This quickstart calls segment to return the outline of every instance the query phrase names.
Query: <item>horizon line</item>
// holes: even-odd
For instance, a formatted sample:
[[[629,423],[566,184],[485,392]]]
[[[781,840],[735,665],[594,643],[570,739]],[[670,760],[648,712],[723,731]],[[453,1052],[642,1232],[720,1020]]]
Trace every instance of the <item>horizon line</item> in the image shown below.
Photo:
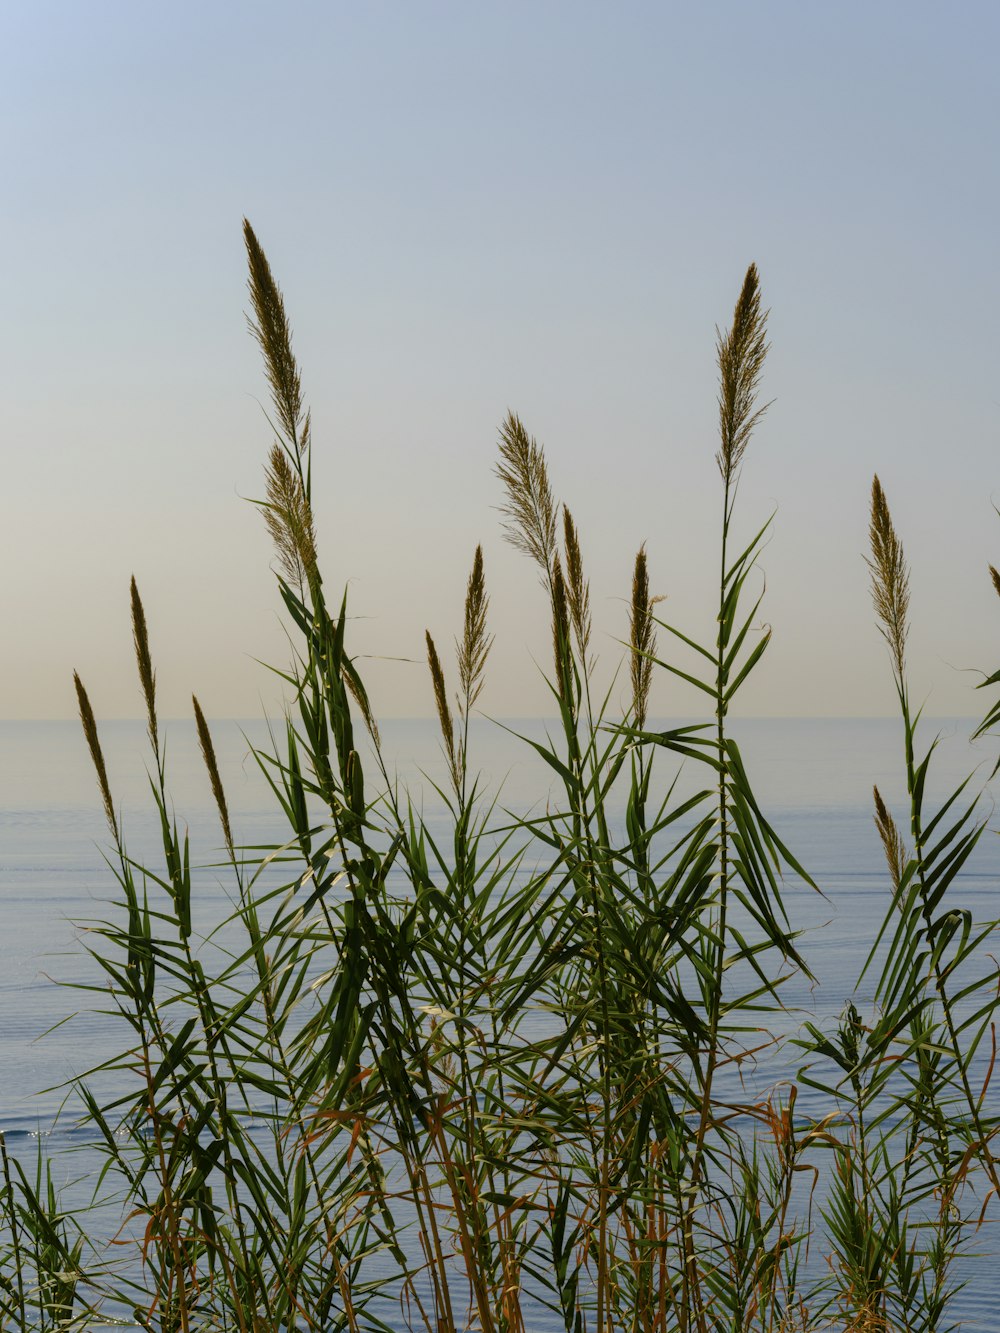
[[[832,713],[828,714],[776,714],[728,715],[728,720],[737,722],[758,721],[876,721],[899,720],[899,714]],[[470,721],[485,722],[537,721],[554,722],[559,720],[556,714],[479,714],[471,716]],[[9,724],[39,725],[61,723],[81,723],[78,714],[55,717],[0,717],[0,725]],[[212,722],[263,723],[283,720],[284,714],[277,713],[273,716],[258,714],[252,716],[236,715],[207,715]],[[704,714],[660,714],[649,721],[692,722],[704,721],[706,725],[714,725],[715,719]],[[377,718],[380,724],[399,722],[438,722],[435,714],[402,714]],[[923,721],[980,722],[979,714],[940,714],[926,714]],[[146,716],[100,717],[99,725],[114,723],[140,723],[147,726]],[[194,723],[193,713],[158,717],[161,723]]]

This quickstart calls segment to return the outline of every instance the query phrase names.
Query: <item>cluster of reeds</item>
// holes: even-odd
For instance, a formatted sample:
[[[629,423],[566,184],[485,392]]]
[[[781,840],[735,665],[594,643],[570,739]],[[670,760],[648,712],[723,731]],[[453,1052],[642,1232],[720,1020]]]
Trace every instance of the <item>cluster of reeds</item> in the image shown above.
[[[130,856],[85,687],[77,678],[80,711],[110,830],[118,909],[86,936],[104,976],[99,1001],[126,1033],[120,1055],[79,1082],[80,1108],[103,1146],[102,1192],[114,1182],[124,1206],[114,1245],[96,1246],[84,1220],[64,1215],[41,1167],[34,1181],[4,1154],[0,1294],[4,1328],[84,1328],[113,1315],[158,1332],[425,1328],[433,1333],[564,1328],[567,1333],[945,1329],[955,1285],[954,1264],[1000,1185],[991,1144],[999,1126],[974,1057],[993,1038],[998,976],[983,947],[989,927],[951,903],[949,891],[985,827],[967,783],[933,811],[924,798],[934,742],[921,755],[905,678],[908,572],[879,482],[873,488],[870,555],[874,601],[899,693],[910,807],[906,838],[876,791],[876,818],[890,870],[884,930],[863,971],[875,998],[864,1012],[852,998],[836,1030],[789,1020],[784,983],[811,976],[785,902],[786,881],[816,887],[762,812],[727,720],[734,699],[768,647],[753,571],[771,521],[738,537],[736,483],[756,425],[767,338],[756,268],[749,267],[729,329],[719,336],[720,582],[712,635],[704,642],[659,616],[643,545],[635,556],[626,653],[631,696],[623,714],[597,680],[588,584],[579,529],[551,486],[544,451],[513,413],[501,425],[499,466],[506,535],[533,562],[551,618],[550,692],[556,723],[546,743],[524,738],[554,783],[545,811],[516,819],[478,781],[468,724],[484,683],[491,645],[483,551],[475,550],[453,666],[426,633],[429,691],[439,722],[448,779],[435,793],[450,830],[442,839],[388,770],[363,680],[347,644],[347,596],[327,600],[312,511],[312,439],[283,299],[250,225],[245,227],[254,333],[264,356],[275,434],[261,507],[276,548],[278,588],[297,643],[282,734],[256,757],[288,825],[286,843],[262,849],[239,843],[203,709],[192,703],[234,892],[224,951],[193,924],[191,849],[172,812],[145,609],[132,582],[134,645],[147,716],[162,864],[141,864]],[[704,721],[660,730],[650,720],[650,690],[658,671],[687,682],[704,700]],[[799,1048],[799,1082],[762,1082],[769,1060]],[[827,1112],[811,1120],[797,1108],[797,1091],[822,1088]],[[105,1073],[129,1094],[102,1095]]]

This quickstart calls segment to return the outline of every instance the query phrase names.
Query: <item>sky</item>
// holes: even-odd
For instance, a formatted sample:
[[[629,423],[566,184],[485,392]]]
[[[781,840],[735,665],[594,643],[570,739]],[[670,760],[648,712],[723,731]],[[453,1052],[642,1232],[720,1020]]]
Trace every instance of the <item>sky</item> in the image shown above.
[[[1,274],[0,717],[72,717],[72,670],[79,669],[100,718],[142,714],[130,643],[128,580],[136,575],[147,611],[163,715],[187,715],[192,691],[211,717],[255,717],[281,706],[275,667],[290,660],[258,499],[270,437],[258,351],[249,336],[241,219],[249,216],[284,292],[314,427],[314,492],[320,559],[327,588],[349,588],[349,640],[381,717],[432,713],[422,634],[429,627],[443,651],[458,630],[473,549],[483,543],[495,639],[481,709],[494,717],[546,714],[549,633],[533,567],[502,539],[496,429],[511,408],[545,447],[553,488],[575,515],[592,592],[598,672],[615,702],[628,696],[620,664],[634,554],[644,541],[663,617],[711,642],[721,496],[717,467],[715,329],[728,323],[748,262],[758,263],[772,340],[762,390],[773,402],[745,457],[735,523],[747,537],[775,513],[760,572],[772,644],[738,705],[746,715],[882,716],[895,710],[890,665],[872,618],[864,560],[871,475],[878,471],[912,570],[911,692],[935,716],[980,714],[975,682],[1000,666],[1000,608],[986,565],[1000,563],[1000,402],[997,235],[1000,206],[1000,8],[991,3],[547,3],[130,3],[35,3],[0,10]],[[661,714],[697,714],[699,700],[660,672],[652,704]]]

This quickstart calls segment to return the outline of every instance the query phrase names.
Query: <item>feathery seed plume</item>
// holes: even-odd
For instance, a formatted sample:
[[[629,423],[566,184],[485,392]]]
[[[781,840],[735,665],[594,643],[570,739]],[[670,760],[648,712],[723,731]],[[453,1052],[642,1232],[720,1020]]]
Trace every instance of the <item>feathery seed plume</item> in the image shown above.
[[[901,684],[903,675],[909,601],[909,574],[901,543],[894,528],[879,477],[873,477],[869,533],[871,557],[865,559],[871,574],[871,594],[881,633],[889,646],[897,678]]]
[[[555,504],[549,482],[543,449],[527,433],[519,418],[509,411],[507,417],[500,429],[500,460],[496,467],[496,473],[506,489],[506,503],[500,507],[507,520],[504,524],[505,536],[511,544],[531,557],[541,569],[544,583],[549,584],[556,541]]]
[[[485,583],[482,547],[477,545],[472,568],[468,581],[465,601],[463,638],[460,643],[456,642],[458,666],[465,713],[471,709],[481,693],[486,662],[493,640],[486,630],[489,601]]]
[[[281,446],[275,443],[272,447],[266,472],[266,486],[267,500],[262,505],[265,521],[274,542],[281,566],[291,582],[312,581],[316,574],[317,562],[315,534],[311,508],[301,481]]]
[[[456,788],[460,785],[458,771],[453,724],[447,701],[447,693],[443,673],[434,642],[429,631],[425,631],[428,663],[433,685],[438,716],[452,778]]]
[[[759,282],[756,265],[751,263],[746,273],[742,290],[735,307],[732,326],[726,334],[717,333],[717,356],[720,375],[719,397],[720,445],[716,460],[727,488],[733,480],[753,430],[770,405],[756,406],[759,383],[768,348],[766,337],[767,312],[761,312]]]
[[[586,657],[589,646],[592,629],[589,596],[589,582],[584,578],[582,560],[577,529],[571,514],[567,507],[563,504],[564,540],[566,559],[566,585],[570,612],[582,665],[586,665]]]
[[[104,760],[94,715],[87,693],[78,673],[74,670],[73,677],[76,690],[81,721],[91,757],[95,767],[106,817],[116,844],[120,844],[119,833]]]
[[[380,733],[366,692],[356,672],[343,669],[342,677],[351,695],[358,707],[369,733],[376,745],[380,745]]]
[[[637,552],[634,568],[630,614],[631,676],[635,722],[636,727],[641,730],[645,724],[652,677],[652,658],[656,650],[656,639],[652,610],[656,600],[650,596],[646,550],[644,543]]]
[[[212,790],[219,814],[227,848],[234,859],[234,847],[227,804],[222,784],[210,731],[198,700],[193,694],[192,701],[201,752],[209,775]]]
[[[876,785],[873,790],[876,813],[875,820],[883,847],[894,888],[897,892],[901,885],[907,858],[903,841],[897,827],[882,798]]]
[[[152,666],[148,640],[147,622],[134,575],[131,580],[131,604],[133,639],[139,674],[147,711],[148,734],[155,755],[159,758],[158,731],[155,704],[155,673]]]
[[[566,588],[559,556],[555,555],[553,566],[552,601],[553,623],[553,643],[556,678],[560,694],[565,700],[568,696],[568,680],[570,656],[570,618]]]
[[[274,278],[269,264],[248,220],[244,219],[244,236],[249,270],[248,287],[250,292],[253,314],[247,318],[248,328],[263,352],[266,376],[271,390],[277,419],[287,439],[300,457],[308,445],[308,417],[303,428],[303,407],[300,375],[291,346],[291,332],[280,290]]]

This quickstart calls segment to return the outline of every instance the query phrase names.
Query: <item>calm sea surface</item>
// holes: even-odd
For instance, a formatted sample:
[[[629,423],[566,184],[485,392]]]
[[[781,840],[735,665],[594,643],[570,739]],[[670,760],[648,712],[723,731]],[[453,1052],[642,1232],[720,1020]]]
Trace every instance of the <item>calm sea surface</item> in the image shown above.
[[[40,1138],[52,1153],[75,1147],[66,1178],[87,1172],[85,1137],[68,1109],[58,1116],[65,1080],[110,1056],[118,1041],[94,996],[71,988],[97,977],[80,944],[85,923],[106,915],[115,884],[101,857],[108,840],[89,758],[77,723],[0,722],[0,1125],[14,1154],[33,1162]],[[857,971],[879,928],[887,901],[887,875],[872,817],[871,789],[875,783],[906,831],[900,724],[895,720],[782,720],[733,722],[760,803],[784,840],[821,886],[825,899],[802,886],[789,886],[788,901],[793,922],[807,929],[802,949],[820,985],[795,991],[794,1004],[826,1025],[852,994]],[[247,746],[268,744],[264,724],[223,722],[213,728],[238,843],[283,842],[288,835]],[[134,856],[155,856],[157,832],[148,795],[144,725],[119,721],[101,727],[110,780]],[[220,841],[212,798],[190,723],[167,725],[168,781],[179,822],[190,827],[193,859],[206,866],[218,857]],[[518,810],[545,803],[551,774],[530,750],[499,727],[484,721],[473,724],[472,759],[493,789],[503,783],[503,804]],[[444,781],[435,723],[398,720],[383,725],[384,749],[432,822],[439,814],[438,797],[419,773]],[[923,723],[923,740],[942,737],[930,785],[932,797],[945,795],[978,764],[976,785],[983,786],[997,757],[991,742],[968,746],[969,723],[951,721]],[[988,830],[970,866],[953,887],[955,905],[970,908],[976,919],[1000,917],[1000,841]],[[995,1311],[1000,1308],[1000,1263],[987,1258],[966,1260],[967,1287],[955,1309],[968,1327],[996,1327]],[[229,897],[212,870],[200,874],[196,923],[206,928],[225,913]],[[802,1094],[797,1111],[822,1115],[818,1094]],[[545,734],[543,722],[510,723],[537,740]],[[984,1253],[1000,1249],[992,1232],[979,1235]],[[793,1070],[765,1069],[768,1082]],[[664,780],[676,770],[664,763]],[[992,809],[988,790],[983,813]]]

